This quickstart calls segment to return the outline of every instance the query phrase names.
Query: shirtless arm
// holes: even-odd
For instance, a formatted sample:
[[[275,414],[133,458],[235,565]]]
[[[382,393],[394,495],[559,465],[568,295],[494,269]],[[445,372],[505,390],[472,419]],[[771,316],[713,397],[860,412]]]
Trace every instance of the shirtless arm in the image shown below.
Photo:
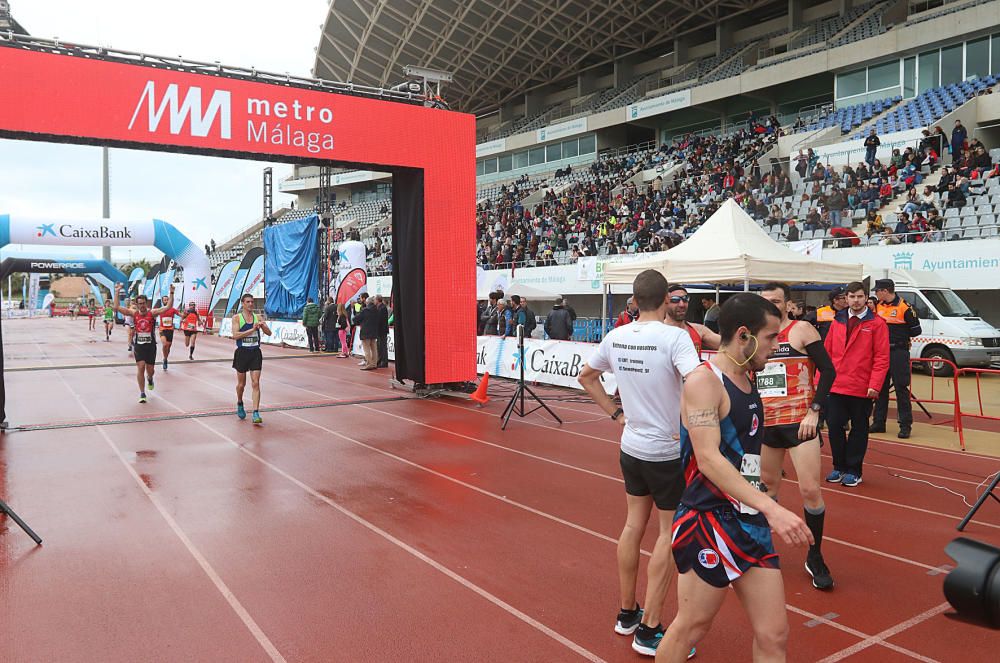
[[[795,324],[789,335],[789,340],[793,348],[800,352],[808,354],[820,372],[820,384],[813,401],[825,406],[826,397],[835,377],[835,370],[822,342],[821,336],[816,328],[810,324]],[[816,437],[819,423],[820,412],[810,409],[801,422],[798,431],[798,439],[804,441],[810,440]]]
[[[721,344],[721,336],[704,325],[699,323],[688,323],[697,331],[701,338],[703,348],[709,350],[718,350]]]
[[[119,303],[120,295],[122,288],[121,284],[116,284],[112,304],[113,309],[117,312],[125,316],[134,316],[135,312],[129,308],[121,307]]]
[[[699,470],[718,488],[731,497],[757,510],[764,515],[772,529],[788,544],[800,545],[813,542],[812,536],[802,520],[746,481],[720,451],[721,436],[720,413],[726,405],[724,391],[720,382],[712,372],[702,369],[691,373],[684,383],[682,401],[682,421],[689,433]]]

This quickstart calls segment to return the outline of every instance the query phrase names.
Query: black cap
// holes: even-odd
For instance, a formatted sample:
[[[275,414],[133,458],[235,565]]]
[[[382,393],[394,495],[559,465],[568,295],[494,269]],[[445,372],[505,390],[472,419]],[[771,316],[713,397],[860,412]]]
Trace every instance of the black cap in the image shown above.
[[[893,279],[879,279],[875,281],[874,290],[886,289],[895,292],[895,285]]]
[[[831,302],[837,297],[846,295],[846,288],[842,286],[835,286],[828,292],[828,297]]]

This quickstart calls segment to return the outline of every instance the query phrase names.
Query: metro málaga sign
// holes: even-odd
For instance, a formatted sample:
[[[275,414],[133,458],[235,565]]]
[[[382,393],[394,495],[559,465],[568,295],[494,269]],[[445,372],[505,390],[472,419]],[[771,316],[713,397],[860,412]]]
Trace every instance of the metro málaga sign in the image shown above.
[[[0,137],[105,145],[258,159],[375,168],[393,172],[393,269],[397,376],[434,384],[475,378],[475,266],[475,121],[473,116],[365,96],[354,96],[306,86],[184,71],[155,65],[118,61],[97,51],[16,37],[0,39]],[[117,237],[93,236],[88,232],[78,238],[102,244]],[[73,228],[54,227],[54,232],[75,232]]]

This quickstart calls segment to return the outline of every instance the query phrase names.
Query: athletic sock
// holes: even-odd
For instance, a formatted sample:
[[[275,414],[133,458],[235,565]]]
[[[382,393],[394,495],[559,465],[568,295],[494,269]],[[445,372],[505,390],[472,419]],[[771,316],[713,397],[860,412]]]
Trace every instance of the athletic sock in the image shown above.
[[[633,616],[639,613],[641,609],[638,603],[636,603],[636,608],[627,610],[622,608],[620,611],[623,615]]]
[[[812,509],[806,505],[804,509],[805,523],[813,535],[815,543],[809,547],[809,554],[819,554],[822,540],[825,516],[825,505],[816,509]]]

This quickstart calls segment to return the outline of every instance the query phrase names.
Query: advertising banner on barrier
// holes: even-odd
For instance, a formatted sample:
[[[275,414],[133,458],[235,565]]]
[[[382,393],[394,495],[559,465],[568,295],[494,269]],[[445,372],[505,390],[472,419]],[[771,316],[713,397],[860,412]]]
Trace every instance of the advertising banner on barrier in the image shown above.
[[[516,379],[520,374],[520,362],[524,361],[525,381],[582,389],[577,380],[587,360],[596,350],[598,346],[594,344],[565,341],[534,339],[525,339],[523,358],[519,350],[516,338],[485,337],[477,337],[477,370],[480,374],[488,371],[491,375]],[[602,383],[607,393],[613,393],[618,386],[612,374],[603,374]]]
[[[279,345],[283,344],[288,346],[308,348],[308,340],[304,326],[298,321],[276,321],[268,320],[267,323],[272,332],[272,335],[261,334],[261,342],[266,344]],[[220,321],[219,337],[232,338],[232,316],[227,316]]]

